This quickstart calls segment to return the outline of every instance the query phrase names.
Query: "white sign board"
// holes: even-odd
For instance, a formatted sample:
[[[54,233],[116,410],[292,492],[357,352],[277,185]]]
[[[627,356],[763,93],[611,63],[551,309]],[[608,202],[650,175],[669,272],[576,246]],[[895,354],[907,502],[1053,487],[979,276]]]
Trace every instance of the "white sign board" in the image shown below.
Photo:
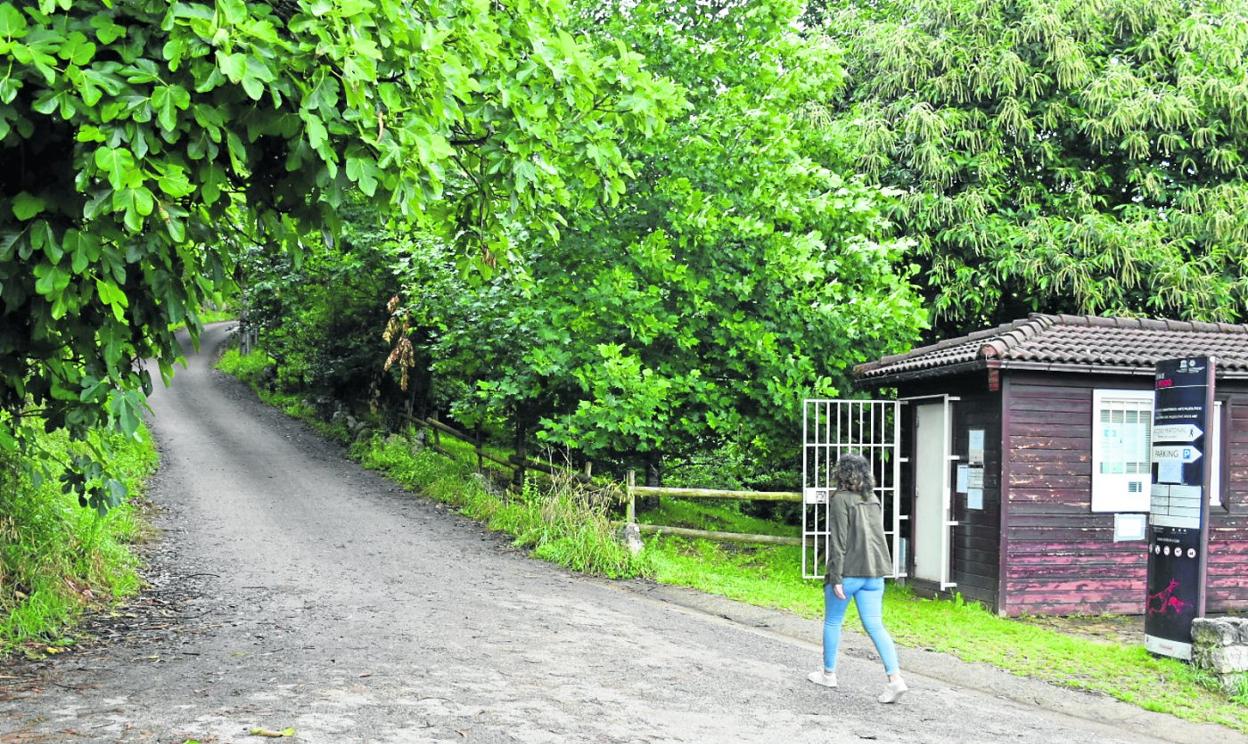
[[[1202,455],[1199,449],[1189,445],[1156,445],[1152,447],[1152,460],[1156,462],[1169,460],[1178,461],[1182,463],[1192,463],[1199,459]]]
[[[1153,431],[1152,437],[1153,441],[1170,442],[1188,442],[1193,441],[1203,433],[1199,427],[1188,424],[1158,425]]]
[[[1202,490],[1201,486],[1175,485],[1158,483],[1151,486],[1151,519],[1154,526],[1199,529],[1201,522]]]
[[[969,469],[968,480],[968,485],[970,489],[982,489],[984,485],[984,468],[980,467],[973,467]]]
[[[1116,513],[1114,525],[1114,542],[1143,540],[1146,536],[1147,515],[1143,514],[1121,513]]]

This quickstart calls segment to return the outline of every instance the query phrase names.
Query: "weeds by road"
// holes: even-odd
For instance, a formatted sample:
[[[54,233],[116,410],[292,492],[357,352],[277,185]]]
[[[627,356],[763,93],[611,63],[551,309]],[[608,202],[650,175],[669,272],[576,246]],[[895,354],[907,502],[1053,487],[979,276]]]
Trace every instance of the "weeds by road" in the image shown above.
[[[140,588],[136,559],[129,546],[143,534],[144,524],[133,499],[142,494],[146,479],[155,469],[158,456],[146,429],[141,429],[138,441],[118,435],[98,434],[111,454],[110,467],[127,487],[131,500],[101,517],[93,510],[80,507],[74,496],[64,493],[58,480],[66,460],[82,446],[71,442],[65,432],[38,435],[37,444],[49,454],[50,472],[32,477],[14,463],[0,462],[0,656],[22,647],[34,652],[53,652],[71,642],[66,633],[83,610],[134,594]]]

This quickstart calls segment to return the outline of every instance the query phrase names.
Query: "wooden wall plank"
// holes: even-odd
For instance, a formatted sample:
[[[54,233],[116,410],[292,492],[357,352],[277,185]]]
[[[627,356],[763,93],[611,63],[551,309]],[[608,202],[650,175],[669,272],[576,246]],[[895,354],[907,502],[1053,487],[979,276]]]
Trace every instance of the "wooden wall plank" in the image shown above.
[[[1008,551],[1001,559],[1006,567],[1001,577],[1007,614],[1030,612],[1094,613],[1099,612],[1142,612],[1147,560],[1144,542],[1113,542],[1113,515],[1091,513],[1092,391],[1097,388],[1149,389],[1149,379],[1067,375],[1009,374],[1005,416],[1010,422],[1007,437],[1008,523],[1002,539]],[[1217,508],[1211,511],[1208,602],[1209,612],[1248,608],[1248,412],[1248,387],[1241,383],[1222,383],[1220,393],[1235,387],[1228,447],[1230,514]]]

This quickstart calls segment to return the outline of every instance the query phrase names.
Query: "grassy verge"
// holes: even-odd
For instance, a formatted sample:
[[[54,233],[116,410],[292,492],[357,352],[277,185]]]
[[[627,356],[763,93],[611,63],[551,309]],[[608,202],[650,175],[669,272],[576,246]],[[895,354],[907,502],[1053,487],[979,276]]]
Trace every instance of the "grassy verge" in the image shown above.
[[[1038,626],[1027,621],[1000,617],[977,604],[917,597],[902,587],[890,585],[886,594],[885,622],[898,644],[949,653],[967,661],[987,663],[1000,669],[1068,687],[1102,693],[1146,709],[1171,714],[1193,721],[1218,723],[1248,734],[1248,695],[1226,696],[1216,691],[1215,681],[1189,665],[1176,660],[1151,657],[1140,643],[1130,644],[1102,641]],[[685,586],[754,604],[792,611],[808,617],[820,617],[823,611],[822,586],[799,578],[800,553],[796,547],[732,546],[665,536],[648,545],[658,582]],[[712,504],[664,499],[661,508],[641,515],[642,521],[741,532],[774,533],[786,527],[742,514],[731,504]],[[849,623],[858,623],[851,607]]]
[[[487,525],[489,529],[511,535],[517,545],[531,549],[535,556],[582,572],[620,578],[650,574],[649,556],[645,553],[635,556],[616,540],[608,512],[616,495],[610,491],[578,488],[572,482],[527,480],[519,493],[506,493],[492,487],[489,481],[475,474],[475,454],[471,446],[448,437],[442,439],[442,453],[420,444],[412,433],[384,436],[376,434],[353,443],[348,452],[365,467],[380,471],[401,484],[459,509],[462,513]],[[272,360],[260,351],[245,355],[232,348],[222,355],[217,368],[248,383],[265,401],[292,416],[307,421],[324,434],[346,441],[346,431],[316,418],[298,396],[267,390],[261,383]]]
[[[210,308],[202,310],[199,314],[200,324],[205,325],[235,319],[239,316],[237,311],[228,307],[218,308]],[[176,331],[186,327],[186,322],[180,322],[171,325],[169,330]]]
[[[59,484],[60,466],[54,465],[48,477],[35,482],[14,465],[0,462],[0,656],[22,647],[29,651],[61,648],[71,641],[65,637],[82,610],[138,592],[137,560],[129,547],[142,536],[144,526],[133,499],[142,493],[146,479],[156,469],[157,453],[146,430],[141,430],[142,442],[110,435],[107,444],[113,455],[109,465],[126,485],[133,500],[110,511],[104,518],[78,505],[75,496],[63,494]],[[62,461],[75,447],[63,432],[39,436],[43,449]]]
[[[572,482],[556,481],[539,485],[535,479],[528,479],[520,493],[506,494],[496,491],[474,472],[473,466],[428,448],[416,448],[412,438],[398,435],[383,437],[377,435],[356,443],[351,449],[352,455],[366,467],[380,471],[407,487],[415,489],[430,497],[457,507],[462,513],[487,525],[489,529],[512,535],[517,545],[532,548],[534,556],[583,572],[616,578],[633,577],[650,573],[646,554],[634,556],[613,537],[614,530],[607,516],[611,494],[576,487]]]

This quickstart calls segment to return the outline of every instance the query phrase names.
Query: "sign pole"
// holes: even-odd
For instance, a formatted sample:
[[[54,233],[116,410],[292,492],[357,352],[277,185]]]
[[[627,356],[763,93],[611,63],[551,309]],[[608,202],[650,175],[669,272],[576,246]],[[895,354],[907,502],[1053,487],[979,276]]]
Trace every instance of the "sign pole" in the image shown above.
[[[1151,496],[1145,629],[1145,646],[1151,653],[1189,660],[1191,656],[1191,621],[1205,614],[1208,535],[1208,500],[1214,455],[1209,449],[1215,389],[1215,358],[1205,356],[1159,362],[1156,366],[1151,449]]]

